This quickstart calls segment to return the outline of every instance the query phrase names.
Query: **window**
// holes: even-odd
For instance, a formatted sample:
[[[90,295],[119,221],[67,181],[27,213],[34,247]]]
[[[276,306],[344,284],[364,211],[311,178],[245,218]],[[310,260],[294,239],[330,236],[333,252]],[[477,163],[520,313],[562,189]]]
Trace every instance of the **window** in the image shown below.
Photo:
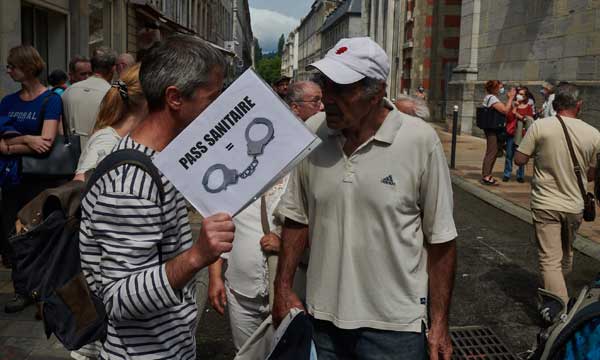
[[[89,39],[88,43],[89,47],[89,53],[92,54],[95,49],[104,46],[111,47],[112,45],[111,39],[112,29],[112,5],[110,1],[106,0],[89,0]]]
[[[41,74],[40,78],[45,84],[48,74],[48,70],[52,71],[58,69],[67,70],[67,15],[31,4],[24,3],[22,7],[21,18],[21,24],[22,44],[30,45],[36,48],[47,65],[47,69]]]

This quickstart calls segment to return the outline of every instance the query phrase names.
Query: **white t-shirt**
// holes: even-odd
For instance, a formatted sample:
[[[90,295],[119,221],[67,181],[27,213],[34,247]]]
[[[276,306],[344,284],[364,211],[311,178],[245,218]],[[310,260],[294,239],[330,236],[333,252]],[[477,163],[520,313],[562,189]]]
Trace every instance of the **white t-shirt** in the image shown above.
[[[453,201],[450,174],[441,142],[432,127],[422,120],[402,113],[386,103],[392,110],[374,136],[348,157],[343,152],[344,136],[340,133],[329,129],[321,113],[306,121],[323,141],[291,174],[288,188],[279,205],[278,212],[285,217],[308,226],[310,242],[310,259],[307,278],[307,309],[315,318],[331,322],[337,327],[345,329],[370,328],[382,330],[422,332],[422,322],[427,320],[428,287],[427,254],[426,244],[444,243],[453,240],[457,235],[453,217]]]
[[[266,257],[260,246],[260,241],[263,236],[261,217],[261,199],[259,198],[234,217],[235,231],[235,238],[232,251],[222,257],[229,261],[225,275],[226,283],[231,290],[247,298],[255,298],[259,296],[267,296],[269,288],[268,279],[268,269]],[[289,176],[286,176],[265,194],[270,231],[279,234],[280,230],[276,229],[281,226],[272,214],[277,206],[287,186]]]
[[[492,107],[495,103],[499,103],[500,101],[497,96],[496,96],[492,94],[487,94],[484,98],[483,102],[483,106],[486,107]]]
[[[121,136],[111,127],[109,126],[97,131],[90,137],[80,157],[76,173],[77,174],[85,173],[89,170],[96,168],[97,164],[112,151],[115,146],[121,140]]]
[[[106,93],[110,90],[111,86],[105,79],[93,76],[85,80],[76,83],[67,88],[62,96],[64,115],[68,121],[73,133],[77,134],[81,136],[82,146],[85,146],[89,138],[94,127],[101,103]]]
[[[553,102],[555,98],[555,94],[550,94],[547,100],[543,103],[542,108],[542,115],[544,118],[549,117],[555,116],[556,112],[553,107]]]

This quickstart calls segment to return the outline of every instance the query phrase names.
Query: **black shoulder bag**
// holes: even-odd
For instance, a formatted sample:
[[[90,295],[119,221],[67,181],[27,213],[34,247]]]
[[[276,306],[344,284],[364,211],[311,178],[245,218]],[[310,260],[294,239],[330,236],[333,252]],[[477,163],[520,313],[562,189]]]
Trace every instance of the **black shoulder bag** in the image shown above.
[[[476,124],[480,129],[484,130],[488,129],[493,130],[502,130],[505,126],[506,120],[506,116],[498,111],[492,106],[489,106],[489,102],[493,98],[490,96],[487,101],[486,106],[480,106],[476,108]]]
[[[52,147],[49,151],[43,154],[30,154],[21,156],[21,164],[20,169],[21,175],[27,175],[39,177],[54,178],[68,178],[74,176],[76,171],[81,151],[81,144],[79,135],[71,135],[67,117],[63,117],[62,121],[63,135],[57,135],[54,140]],[[48,101],[54,96],[60,96],[51,91],[44,99],[39,114],[38,118],[40,125],[39,135],[41,135],[45,118],[46,109]]]
[[[574,166],[574,170],[577,180],[578,184],[584,203],[583,219],[588,222],[594,221],[596,216],[595,199],[594,194],[587,192],[582,179],[583,173],[582,169],[576,158],[572,142],[564,121],[560,115],[556,115],[563,129],[569,150],[570,155]]]

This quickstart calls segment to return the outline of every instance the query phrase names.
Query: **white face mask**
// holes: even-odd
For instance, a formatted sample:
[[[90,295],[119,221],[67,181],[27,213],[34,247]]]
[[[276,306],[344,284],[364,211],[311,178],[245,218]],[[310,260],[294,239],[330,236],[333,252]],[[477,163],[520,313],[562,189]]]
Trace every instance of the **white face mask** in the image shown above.
[[[524,100],[524,96],[519,94],[517,95],[516,96],[516,100],[520,102]]]

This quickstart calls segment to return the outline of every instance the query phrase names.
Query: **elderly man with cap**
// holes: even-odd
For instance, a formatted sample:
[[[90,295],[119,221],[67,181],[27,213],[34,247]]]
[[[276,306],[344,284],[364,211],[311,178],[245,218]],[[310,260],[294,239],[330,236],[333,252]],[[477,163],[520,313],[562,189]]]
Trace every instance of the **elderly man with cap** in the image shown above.
[[[381,47],[368,38],[342,39],[322,60],[310,65],[322,75],[324,112],[306,121],[324,142],[293,171],[287,190],[278,207],[279,214],[285,217],[278,271],[275,283],[274,323],[278,324],[292,308],[305,308],[292,289],[293,277],[302,254],[310,238],[310,262],[308,268],[306,310],[313,319],[314,337],[319,359],[426,359],[428,347],[431,359],[450,359],[452,351],[448,328],[448,318],[456,261],[456,230],[453,218],[453,202],[450,176],[441,142],[432,128],[422,120],[400,112],[384,97],[390,67],[387,55]]]

